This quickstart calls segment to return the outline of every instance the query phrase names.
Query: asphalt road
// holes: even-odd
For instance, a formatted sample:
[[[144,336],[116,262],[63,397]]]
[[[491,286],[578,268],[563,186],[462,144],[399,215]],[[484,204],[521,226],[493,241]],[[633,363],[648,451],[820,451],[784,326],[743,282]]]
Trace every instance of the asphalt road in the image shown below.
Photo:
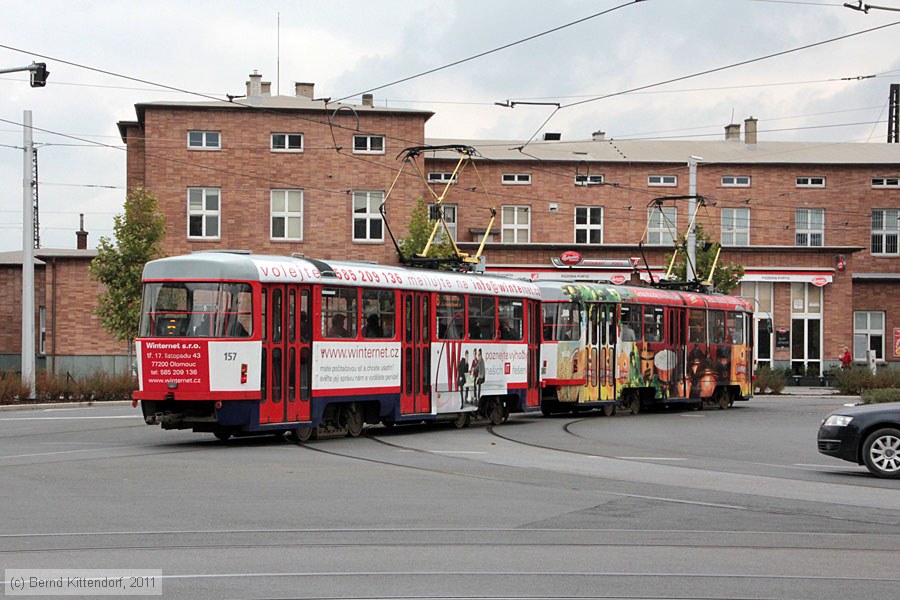
[[[364,438],[320,440],[301,447],[273,437],[218,442],[211,435],[164,431],[144,425],[138,409],[121,406],[0,412],[0,559],[5,593],[12,593],[9,573],[17,569],[159,569],[164,598],[605,598],[889,598],[900,594],[900,482],[875,479],[862,467],[825,457],[816,451],[816,431],[822,417],[846,398],[760,397],[727,410],[657,412],[610,417],[584,414],[548,418],[514,416],[502,426],[368,428]]]

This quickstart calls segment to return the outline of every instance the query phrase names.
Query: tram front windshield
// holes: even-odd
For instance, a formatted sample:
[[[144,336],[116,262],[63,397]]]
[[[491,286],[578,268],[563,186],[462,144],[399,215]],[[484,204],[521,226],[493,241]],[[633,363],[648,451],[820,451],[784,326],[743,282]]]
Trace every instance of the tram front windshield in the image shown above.
[[[252,334],[252,293],[248,283],[206,282],[161,282],[157,283],[145,283],[143,291],[140,337],[246,338]]]

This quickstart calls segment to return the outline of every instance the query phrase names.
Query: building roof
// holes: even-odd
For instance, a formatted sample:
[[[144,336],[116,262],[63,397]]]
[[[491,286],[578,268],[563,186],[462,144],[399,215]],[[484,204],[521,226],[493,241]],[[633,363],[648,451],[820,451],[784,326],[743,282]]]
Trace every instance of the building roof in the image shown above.
[[[426,138],[426,144],[433,145],[457,144],[473,146],[484,159],[503,161],[540,161],[574,162],[580,161],[626,163],[686,163],[691,156],[703,157],[699,164],[721,163],[778,165],[783,164],[887,165],[894,177],[900,170],[900,144],[877,143],[819,142],[760,142],[756,144],[747,144],[742,141],[624,140],[533,141],[526,145],[525,141]],[[459,156],[453,152],[435,152],[432,158],[455,159]]]
[[[97,249],[42,249],[34,249],[34,264],[39,265],[46,264],[44,259],[57,258],[66,258],[92,260],[98,255]],[[20,250],[14,251],[0,252],[0,265],[22,265],[23,252]]]
[[[342,115],[350,115],[353,111],[357,114],[371,114],[420,116],[426,121],[435,114],[431,111],[381,106],[340,103],[326,103],[326,99],[311,99],[303,96],[271,95],[262,95],[236,99],[232,101],[222,100],[192,101],[160,101],[135,104],[138,121],[120,121],[117,126],[124,141],[126,126],[142,126],[146,110],[155,109],[228,110],[304,111],[333,114],[340,110]]]

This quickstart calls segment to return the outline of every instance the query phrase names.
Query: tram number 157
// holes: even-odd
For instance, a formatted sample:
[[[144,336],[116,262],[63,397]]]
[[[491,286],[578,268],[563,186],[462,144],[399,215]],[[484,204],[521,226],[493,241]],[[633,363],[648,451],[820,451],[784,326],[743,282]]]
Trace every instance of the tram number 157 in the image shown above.
[[[225,352],[224,355],[224,360],[227,361],[235,361],[237,357],[237,353],[235,352]]]

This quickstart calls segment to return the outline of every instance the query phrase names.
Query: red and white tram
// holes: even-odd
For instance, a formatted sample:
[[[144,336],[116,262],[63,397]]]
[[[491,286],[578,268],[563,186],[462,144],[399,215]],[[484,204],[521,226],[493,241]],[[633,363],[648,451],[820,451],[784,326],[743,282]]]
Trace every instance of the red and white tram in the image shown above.
[[[540,290],[532,283],[502,278],[368,264],[214,251],[160,259],[145,265],[141,326],[136,344],[139,390],[135,392],[147,424],[160,424],[163,428],[213,432],[217,437],[291,431],[302,440],[321,434],[358,436],[366,423],[452,420],[461,427],[475,414],[499,423],[511,412],[528,412],[540,409],[539,362]]]

